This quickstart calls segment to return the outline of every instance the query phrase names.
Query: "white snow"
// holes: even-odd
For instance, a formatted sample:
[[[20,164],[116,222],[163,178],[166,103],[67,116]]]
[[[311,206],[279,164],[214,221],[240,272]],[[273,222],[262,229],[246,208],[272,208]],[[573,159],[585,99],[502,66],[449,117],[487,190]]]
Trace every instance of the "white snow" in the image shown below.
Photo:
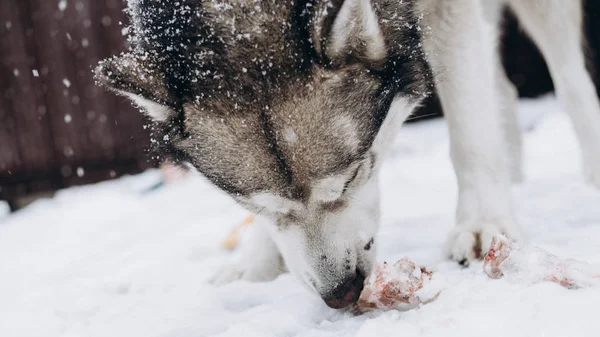
[[[4,201],[0,201],[0,221],[3,217],[7,216],[9,211],[10,211],[8,203]]]
[[[59,192],[54,199],[39,201],[21,212],[0,219],[0,337],[97,337],[302,336],[478,336],[548,336],[598,336],[600,288],[568,290],[550,282],[531,285],[489,279],[483,272],[481,262],[464,270],[443,258],[441,247],[452,225],[456,195],[455,178],[449,161],[447,134],[443,120],[404,127],[383,169],[383,224],[377,242],[380,260],[394,261],[403,256],[433,267],[447,282],[447,287],[434,302],[407,312],[377,312],[358,317],[330,309],[287,274],[272,282],[254,284],[239,282],[219,288],[206,285],[205,280],[226,261],[228,254],[219,248],[219,241],[247,214],[225,195],[198,178],[176,183],[148,193],[141,192],[158,180],[158,173],[154,171],[92,186],[73,188]],[[575,258],[594,263],[600,263],[600,193],[584,184],[580,169],[578,148],[568,119],[552,97],[520,104],[524,127],[529,129],[525,141],[527,183],[514,188],[517,216],[531,242],[559,256]]]
[[[58,7],[61,12],[64,12],[67,8],[68,4],[67,0],[60,0],[58,3]]]

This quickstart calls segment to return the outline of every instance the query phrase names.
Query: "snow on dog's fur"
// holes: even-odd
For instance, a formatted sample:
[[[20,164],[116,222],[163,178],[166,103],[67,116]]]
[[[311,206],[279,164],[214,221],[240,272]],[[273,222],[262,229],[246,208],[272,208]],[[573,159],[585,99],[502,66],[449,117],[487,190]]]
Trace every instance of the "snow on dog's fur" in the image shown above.
[[[118,93],[127,96],[157,122],[158,148],[176,160],[185,162],[258,216],[249,241],[242,248],[241,257],[215,276],[215,283],[243,279],[256,281],[271,279],[284,270],[283,260],[293,274],[334,308],[345,307],[356,301],[374,261],[376,244],[373,240],[379,224],[378,167],[398,128],[435,86],[449,122],[452,153],[460,190],[456,227],[448,241],[448,253],[457,261],[468,262],[488,247],[492,236],[502,232],[516,239],[520,233],[512,215],[509,190],[510,175],[520,179],[520,143],[514,111],[515,92],[500,68],[495,45],[502,3],[476,0],[439,1],[435,0],[327,0],[289,1],[129,0],[129,11],[132,21],[131,52],[103,61],[95,72],[100,83]],[[551,58],[548,63],[559,81],[558,92],[573,109],[573,118],[581,141],[590,180],[600,186],[600,109],[584,66],[580,42],[581,3],[539,0],[548,4],[536,8],[534,0],[516,1],[510,4],[541,47]],[[556,30],[556,16],[564,10],[569,33],[561,33],[572,48],[545,47],[548,29]],[[506,159],[503,129],[508,136],[510,164]]]

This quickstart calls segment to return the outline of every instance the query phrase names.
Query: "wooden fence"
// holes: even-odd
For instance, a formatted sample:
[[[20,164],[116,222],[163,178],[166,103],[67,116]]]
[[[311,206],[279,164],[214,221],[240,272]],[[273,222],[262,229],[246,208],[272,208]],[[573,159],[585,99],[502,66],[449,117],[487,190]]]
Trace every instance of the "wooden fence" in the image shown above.
[[[121,0],[0,0],[0,199],[13,199],[30,193],[56,190],[64,187],[95,182],[128,173],[134,173],[153,165],[147,158],[144,151],[149,137],[143,128],[145,120],[128,102],[107,93],[94,85],[91,70],[100,59],[118,53],[124,48],[123,25],[125,21]]]

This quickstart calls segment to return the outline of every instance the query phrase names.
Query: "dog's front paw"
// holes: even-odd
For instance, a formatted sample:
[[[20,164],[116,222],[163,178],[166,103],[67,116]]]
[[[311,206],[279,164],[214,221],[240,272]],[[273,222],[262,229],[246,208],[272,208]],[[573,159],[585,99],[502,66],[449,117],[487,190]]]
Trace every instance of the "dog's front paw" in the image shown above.
[[[248,226],[236,251],[229,262],[222,267],[209,281],[211,284],[220,285],[232,282],[238,280],[244,280],[254,282],[268,281],[272,280],[285,271],[285,264],[281,255],[276,245],[271,238],[265,227],[264,219],[260,217],[256,217],[254,222]]]
[[[223,267],[210,278],[209,282],[214,285],[224,285],[235,281],[242,280],[253,282],[262,282],[271,281],[285,271],[284,265],[282,261],[257,261],[255,262],[249,262],[245,263],[241,262],[235,262],[224,265]]]
[[[446,246],[447,252],[450,258],[464,266],[468,266],[470,262],[481,258],[486,255],[489,250],[493,237],[499,234],[503,234],[512,240],[519,241],[521,238],[520,232],[517,225],[511,221],[506,221],[499,224],[486,222],[482,225],[472,226],[458,225],[453,229],[448,238]]]

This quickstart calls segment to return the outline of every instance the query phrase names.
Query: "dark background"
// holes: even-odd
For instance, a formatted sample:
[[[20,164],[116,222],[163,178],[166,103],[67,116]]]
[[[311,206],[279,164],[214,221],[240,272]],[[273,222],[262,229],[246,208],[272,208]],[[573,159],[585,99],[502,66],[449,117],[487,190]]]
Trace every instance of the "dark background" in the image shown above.
[[[23,198],[51,192],[61,188],[96,182],[142,171],[158,164],[149,158],[146,150],[149,140],[145,118],[125,100],[105,92],[94,85],[91,70],[99,60],[118,53],[125,48],[125,39],[122,33],[125,23],[122,0],[69,0],[67,8],[59,9],[60,0],[0,0],[0,200],[8,200],[15,208]],[[521,97],[534,97],[553,91],[552,83],[543,59],[529,40],[521,33],[515,20],[508,14],[502,49],[503,61],[509,77],[518,88]],[[586,31],[590,47],[590,68],[599,87],[594,68],[600,68],[600,0],[586,0],[585,4],[586,20]],[[418,113],[415,121],[440,116],[441,110],[436,97],[432,97]]]

